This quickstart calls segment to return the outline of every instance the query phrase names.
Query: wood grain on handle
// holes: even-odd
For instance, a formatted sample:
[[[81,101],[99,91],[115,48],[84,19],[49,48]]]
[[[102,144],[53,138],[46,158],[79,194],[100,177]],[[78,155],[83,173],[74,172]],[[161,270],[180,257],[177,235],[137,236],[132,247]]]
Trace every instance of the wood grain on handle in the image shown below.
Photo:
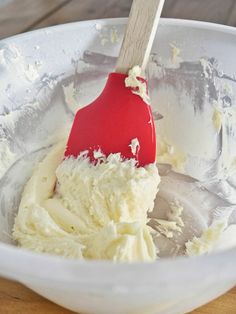
[[[118,59],[116,67],[116,72],[123,73],[127,73],[129,69],[138,64],[144,72],[148,60],[158,24],[164,3],[165,0],[133,0],[127,27],[121,49]]]

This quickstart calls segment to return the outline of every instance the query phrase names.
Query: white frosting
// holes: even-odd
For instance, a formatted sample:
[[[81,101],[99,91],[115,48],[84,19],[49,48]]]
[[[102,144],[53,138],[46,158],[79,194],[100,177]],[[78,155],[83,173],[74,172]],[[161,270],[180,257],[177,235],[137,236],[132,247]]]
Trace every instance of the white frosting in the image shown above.
[[[118,30],[114,27],[110,28],[104,27],[102,27],[100,23],[99,25],[98,22],[95,26],[96,30],[100,32],[100,42],[102,46],[105,46],[107,44],[116,44],[118,43],[120,38],[119,37]]]
[[[89,160],[82,155],[76,159],[72,157],[63,161],[64,146],[59,145],[51,151],[48,155],[36,168],[24,191],[15,223],[13,236],[21,246],[38,251],[62,255],[75,258],[104,259],[110,259],[116,261],[150,261],[156,259],[156,249],[147,222],[147,212],[153,210],[154,200],[160,180],[156,166],[151,164],[145,167],[137,167],[134,159],[122,161],[120,154],[112,154],[103,162],[99,162],[95,165],[91,164]],[[53,192],[57,180],[56,194]]]
[[[118,42],[119,38],[117,29],[113,28],[110,30],[110,40],[112,44],[114,44]]]
[[[222,113],[218,110],[216,109],[213,114],[212,120],[213,122],[213,124],[219,134],[219,132],[222,126]]]
[[[176,232],[180,233],[182,232],[182,228],[184,225],[184,223],[182,219],[182,213],[184,209],[180,202],[176,200],[176,201],[170,203],[170,207],[169,211],[166,212],[167,219],[165,219],[151,218],[150,221],[155,231],[157,231],[157,235],[159,234],[158,233],[166,237],[167,238],[173,238]]]
[[[177,200],[176,201],[171,203],[170,206],[170,210],[171,211],[167,212],[167,216],[168,220],[176,222],[177,226],[182,227],[184,226],[184,221],[183,223],[182,215],[184,208],[182,204]]]
[[[226,222],[224,221],[216,221],[207,229],[206,229],[200,237],[195,237],[191,240],[187,241],[186,245],[185,243],[186,249],[186,255],[189,256],[194,256],[206,254],[212,252],[219,242],[224,230],[225,230],[226,226]]]
[[[131,151],[134,156],[137,155],[140,148],[140,144],[137,138],[133,138],[135,139],[132,139],[131,144],[129,145],[131,149]]]
[[[146,83],[139,80],[138,78],[141,77],[141,68],[138,66],[134,66],[133,68],[129,70],[128,75],[125,80],[125,86],[127,87],[131,87],[132,89],[132,93],[137,95],[141,97],[145,103],[149,104],[150,99],[147,93],[147,88]]]
[[[164,139],[161,139],[158,135],[157,138],[157,163],[170,164],[172,167],[174,171],[180,172],[184,172],[184,169],[187,158],[180,150],[181,149],[177,149],[172,145],[168,144]]]
[[[162,235],[166,237],[167,238],[173,238],[175,232],[181,232],[181,227],[179,227],[176,221],[168,221],[170,220],[152,218],[152,220],[153,228]]]
[[[16,46],[12,44],[8,46],[7,50],[8,54],[9,52],[11,53],[11,57],[6,60],[5,58],[5,64],[10,63],[14,65],[15,72],[21,75],[23,74],[26,80],[31,83],[37,80],[40,76],[38,71],[42,64],[41,61],[36,62],[32,64],[33,63],[27,63],[25,59],[22,55],[20,50],[19,50],[17,46]],[[4,53],[4,48],[2,54],[3,55]]]
[[[184,61],[183,60],[180,56],[181,51],[182,50],[173,43],[168,44],[170,45],[171,49],[171,61],[172,65],[170,66],[179,66],[180,62]]]
[[[101,31],[102,27],[103,26],[99,23],[97,23],[95,24],[95,28],[97,31]]]

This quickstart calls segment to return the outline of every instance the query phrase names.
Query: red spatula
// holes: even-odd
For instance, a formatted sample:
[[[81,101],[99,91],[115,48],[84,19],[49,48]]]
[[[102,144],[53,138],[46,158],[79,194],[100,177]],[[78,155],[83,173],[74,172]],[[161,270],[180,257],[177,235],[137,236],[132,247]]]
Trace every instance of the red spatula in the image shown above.
[[[104,89],[98,98],[89,105],[79,110],[75,117],[67,145],[65,157],[72,156],[77,157],[82,151],[87,151],[91,162],[96,162],[96,157],[93,152],[99,150],[107,156],[112,153],[120,153],[124,159],[136,158],[138,166],[143,166],[155,162],[156,154],[156,147],[155,128],[152,114],[150,106],[138,95],[134,92],[139,92],[138,88],[126,87],[125,82],[128,71],[138,64],[144,72],[147,63],[159,20],[163,6],[165,0],[133,0],[127,27],[114,74],[110,73]],[[140,81],[146,83],[144,79],[139,78]],[[135,144],[132,148],[132,143]]]

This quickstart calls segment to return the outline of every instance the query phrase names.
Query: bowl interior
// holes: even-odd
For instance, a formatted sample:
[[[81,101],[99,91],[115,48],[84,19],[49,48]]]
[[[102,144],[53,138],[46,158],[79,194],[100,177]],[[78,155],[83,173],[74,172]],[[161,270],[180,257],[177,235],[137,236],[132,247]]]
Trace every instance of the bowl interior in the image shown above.
[[[169,239],[162,235],[157,239],[160,256],[172,256],[184,254],[186,241],[206,229],[213,220],[227,218],[229,224],[236,223],[234,207],[236,200],[236,110],[235,93],[236,89],[235,34],[231,29],[212,27],[206,24],[162,21],[156,37],[147,71],[154,115],[156,124],[159,168],[162,180],[154,211],[149,217],[164,218],[172,203],[177,201],[183,205],[183,219],[185,224],[181,233],[176,233],[173,238]],[[11,238],[11,232],[23,187],[30,175],[35,164],[45,155],[52,145],[67,135],[76,110],[91,102],[102,90],[108,73],[113,71],[125,27],[125,19],[103,21],[93,21],[45,29],[0,41],[0,104],[0,173],[1,177],[0,184],[0,240],[5,243],[14,244]]]

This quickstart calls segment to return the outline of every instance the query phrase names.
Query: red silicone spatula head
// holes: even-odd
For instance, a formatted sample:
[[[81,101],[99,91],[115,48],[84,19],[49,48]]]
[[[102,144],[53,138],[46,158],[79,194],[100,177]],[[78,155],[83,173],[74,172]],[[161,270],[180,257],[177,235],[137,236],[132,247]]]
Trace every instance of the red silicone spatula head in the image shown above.
[[[133,94],[131,88],[125,87],[125,79],[127,75],[116,73],[111,73],[104,89],[100,96],[92,103],[77,112],[74,121],[69,138],[66,151],[65,156],[78,156],[80,152],[87,150],[91,161],[95,160],[93,152],[100,149],[107,157],[111,153],[115,153],[120,152],[123,158],[135,158],[139,166],[143,166],[147,164],[155,162],[156,150],[156,143],[154,122],[150,106],[144,102],[140,96]],[[138,139],[138,146],[133,149],[131,143],[133,139]]]
[[[67,157],[72,155],[76,157],[83,151],[88,151],[88,155],[93,163],[96,159],[93,152],[99,150],[107,156],[112,153],[121,153],[122,158],[135,158],[137,161],[137,165],[142,166],[155,162],[156,148],[155,130],[151,108],[140,96],[134,94],[130,88],[125,86],[126,72],[135,65],[139,65],[144,70],[147,63],[158,22],[164,2],[164,0],[133,0],[133,2],[125,35],[119,56],[116,68],[116,73],[111,73],[108,78],[106,85],[102,93],[93,103],[78,111],[73,124],[69,138],[65,155]],[[138,145],[137,147],[132,147],[132,140],[135,140]]]

